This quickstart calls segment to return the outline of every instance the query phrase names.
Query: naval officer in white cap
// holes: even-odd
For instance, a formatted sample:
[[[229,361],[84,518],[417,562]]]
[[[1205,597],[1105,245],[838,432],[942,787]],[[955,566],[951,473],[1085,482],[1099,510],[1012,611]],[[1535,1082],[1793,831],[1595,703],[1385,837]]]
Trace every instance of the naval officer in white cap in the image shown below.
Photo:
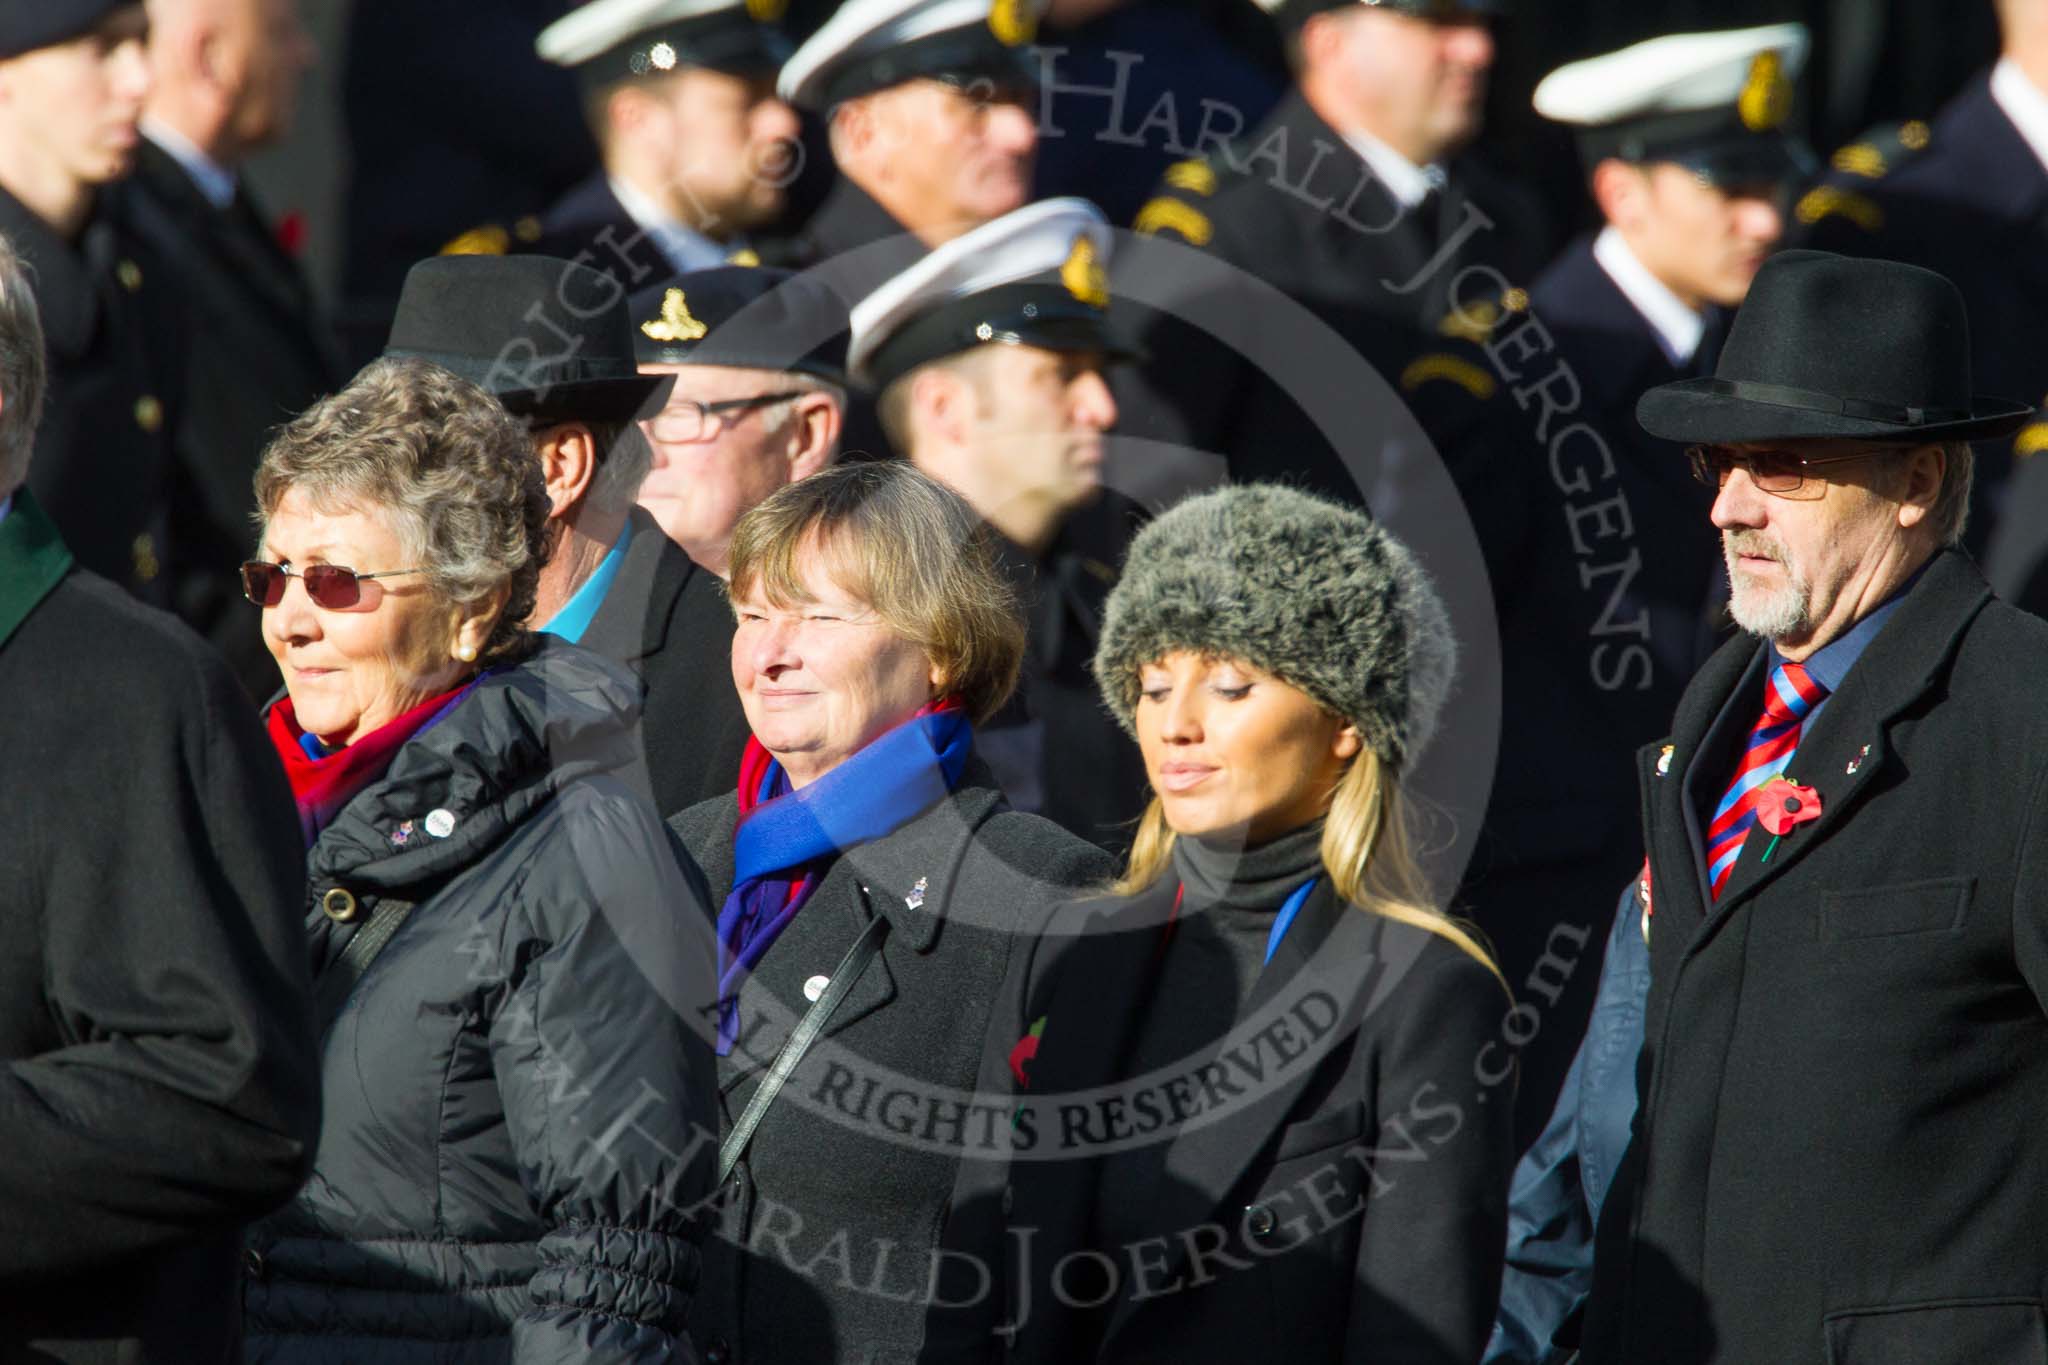
[[[670,275],[753,259],[749,235],[779,214],[796,167],[798,118],[774,93],[774,81],[791,43],[771,21],[784,0],[589,0],[544,29],[535,44],[541,58],[575,72],[602,161],[602,167],[539,217],[503,231],[466,234],[457,244],[471,250],[506,249],[556,256],[605,272],[636,291]]]
[[[1094,842],[1117,847],[1143,806],[1144,778],[1136,750],[1102,709],[1090,672],[1102,605],[1137,513],[1133,503],[1103,489],[1104,436],[1118,416],[1103,370],[1132,353],[1109,324],[1107,270],[1113,242],[1101,212],[1085,200],[1060,199],[1029,205],[937,248],[853,307],[848,366],[853,379],[879,395],[878,411],[891,445],[919,469],[959,493],[997,534],[1031,616],[1031,635],[1016,701],[978,734],[977,745],[1015,807],[1046,816]]]
[[[1811,165],[1804,144],[1786,129],[1809,41],[1800,24],[1669,36],[1557,69],[1536,89],[1537,112],[1573,127],[1605,227],[1571,248],[1529,288],[1526,316],[1507,315],[1493,333],[1495,346],[1533,318],[1548,332],[1554,353],[1531,357],[1519,388],[1567,366],[1582,392],[1575,412],[1550,418],[1547,438],[1580,421],[1586,432],[1550,449],[1531,411],[1500,400],[1466,482],[1490,557],[1504,647],[1502,752],[1518,756],[1499,773],[1487,824],[1493,863],[1471,886],[1476,917],[1491,929],[1528,904],[1577,906],[1588,920],[1636,870],[1633,837],[1640,818],[1632,777],[1634,750],[1663,736],[1681,693],[1713,640],[1700,623],[1720,584],[1721,545],[1707,513],[1713,492],[1686,477],[1680,452],[1635,423],[1636,402],[1649,387],[1711,373],[1725,321],[1782,235],[1790,193]],[[1630,1133],[1648,962],[1633,893],[1618,908],[1594,1002],[1566,994],[1567,1039],[1590,1002],[1594,1011],[1575,1059],[1554,1050],[1524,1055],[1523,1092],[1546,1104],[1570,1067],[1547,1124],[1517,1169],[1511,1195],[1508,1265],[1488,1363],[1543,1361],[1590,1285],[1592,1229]],[[1573,810],[1569,823],[1543,817],[1544,807]],[[1545,914],[1533,931],[1548,935],[1559,917]]]
[[[1029,50],[1048,0],[848,0],[783,66],[777,90],[789,103],[828,118],[832,155],[842,178],[808,227],[803,255],[813,262],[905,233],[930,248],[1025,205],[1029,198],[1037,135],[1037,62]]]

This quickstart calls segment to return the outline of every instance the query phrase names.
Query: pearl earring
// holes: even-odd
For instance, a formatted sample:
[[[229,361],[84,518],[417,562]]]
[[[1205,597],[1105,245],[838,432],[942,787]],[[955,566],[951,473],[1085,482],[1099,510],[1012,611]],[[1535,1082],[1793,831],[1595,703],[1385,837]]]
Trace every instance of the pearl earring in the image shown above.
[[[457,645],[454,651],[455,657],[462,662],[471,663],[477,659],[477,650],[475,646],[467,643]]]

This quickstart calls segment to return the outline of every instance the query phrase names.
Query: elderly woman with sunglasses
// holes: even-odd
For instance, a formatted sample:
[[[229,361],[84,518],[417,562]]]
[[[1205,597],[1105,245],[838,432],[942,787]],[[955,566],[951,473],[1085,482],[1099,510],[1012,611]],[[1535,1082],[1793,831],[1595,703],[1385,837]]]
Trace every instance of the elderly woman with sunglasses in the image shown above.
[[[685,1021],[709,981],[690,982],[678,926],[703,923],[702,884],[635,787],[634,680],[597,656],[524,630],[545,548],[547,497],[524,430],[480,389],[429,363],[383,360],[286,427],[267,451],[257,478],[263,549],[242,573],[286,685],[266,721],[291,783],[309,856],[314,1009],[322,1035],[324,1111],[314,1174],[292,1204],[251,1231],[245,1256],[248,1360],[429,1359],[443,1362],[689,1360],[684,1331],[699,1262],[691,1207],[709,1188],[710,1050]]]

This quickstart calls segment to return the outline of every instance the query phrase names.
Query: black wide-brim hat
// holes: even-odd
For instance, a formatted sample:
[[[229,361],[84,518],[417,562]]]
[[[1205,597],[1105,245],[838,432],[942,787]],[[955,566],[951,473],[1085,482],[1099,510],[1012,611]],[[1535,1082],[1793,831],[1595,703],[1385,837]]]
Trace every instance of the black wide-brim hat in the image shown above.
[[[1772,258],[1760,269],[1736,317],[1713,377],[1654,387],[1638,401],[1637,420],[1652,435],[1682,443],[1731,444],[1785,440],[1846,439],[1898,443],[1985,439],[2012,433],[2034,413],[2026,403],[1973,395],[1968,321],[1961,293],[1945,276],[1909,264],[1790,250]]]
[[[672,376],[641,376],[635,357],[631,316],[624,286],[610,276],[576,263],[545,256],[459,256],[434,257],[416,264],[407,275],[384,355],[423,359],[440,365],[494,394],[509,411],[532,421],[624,421],[657,411],[673,384]]]

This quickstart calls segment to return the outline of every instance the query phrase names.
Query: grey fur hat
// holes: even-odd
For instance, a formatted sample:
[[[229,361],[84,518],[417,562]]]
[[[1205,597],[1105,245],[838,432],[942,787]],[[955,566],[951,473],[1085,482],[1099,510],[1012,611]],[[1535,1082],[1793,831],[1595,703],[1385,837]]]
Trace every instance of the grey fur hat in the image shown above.
[[[1126,731],[1133,731],[1141,667],[1177,649],[1235,657],[1273,674],[1358,726],[1363,740],[1385,761],[1402,768],[1426,745],[1455,672],[1456,645],[1443,603],[1413,553],[1361,511],[1286,486],[1251,483],[1205,493],[1179,503],[1134,537],[1120,580],[1108,598],[1094,672],[1108,704]]]

